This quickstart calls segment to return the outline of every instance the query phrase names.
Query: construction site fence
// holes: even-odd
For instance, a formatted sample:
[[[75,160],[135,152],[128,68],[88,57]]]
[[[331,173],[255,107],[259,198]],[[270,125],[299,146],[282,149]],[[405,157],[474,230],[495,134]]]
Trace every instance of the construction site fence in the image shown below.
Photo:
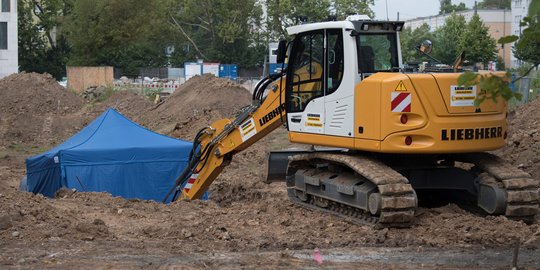
[[[521,100],[517,101],[518,104],[523,104],[528,102],[536,98],[540,93],[540,78],[538,77],[526,76],[517,81],[511,88],[516,92],[521,94],[522,96]]]
[[[113,83],[114,88],[120,90],[130,90],[138,93],[143,94],[158,92],[164,92],[171,93],[177,90],[181,85],[185,83],[186,79],[181,77],[176,79],[162,80],[154,82],[152,81],[146,81],[141,79],[115,80]],[[263,77],[239,77],[234,80],[232,80],[252,93],[256,85]]]
[[[144,78],[144,77],[166,79],[180,78],[181,77],[185,78],[185,68],[181,67],[176,68],[162,67],[160,68],[138,68],[137,71],[126,72],[121,68],[114,68],[113,73],[114,79],[119,79],[122,77],[135,78],[139,77]],[[265,74],[265,70],[261,67],[255,68],[238,68],[238,72],[235,77],[243,78],[256,77]]]

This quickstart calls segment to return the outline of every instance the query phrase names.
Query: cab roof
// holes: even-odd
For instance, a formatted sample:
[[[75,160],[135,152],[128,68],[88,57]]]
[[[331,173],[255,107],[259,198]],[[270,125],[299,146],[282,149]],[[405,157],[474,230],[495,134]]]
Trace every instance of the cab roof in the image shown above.
[[[404,22],[400,21],[379,21],[371,20],[368,16],[364,15],[353,15],[346,18],[348,19],[341,21],[334,21],[303,24],[286,28],[289,35],[294,35],[299,33],[312,31],[316,30],[337,28],[344,29],[349,29],[359,31],[368,31],[369,28],[373,29],[375,28],[379,31],[383,31],[398,32],[402,30]],[[365,28],[361,27],[365,24],[369,24],[371,26],[364,29]],[[375,25],[377,27],[370,27]]]
[[[347,28],[354,29],[354,27],[351,21],[332,21],[328,22],[323,22],[304,24],[293,26],[287,28],[287,31],[289,35],[294,35],[303,32],[307,32],[315,30],[334,28]]]

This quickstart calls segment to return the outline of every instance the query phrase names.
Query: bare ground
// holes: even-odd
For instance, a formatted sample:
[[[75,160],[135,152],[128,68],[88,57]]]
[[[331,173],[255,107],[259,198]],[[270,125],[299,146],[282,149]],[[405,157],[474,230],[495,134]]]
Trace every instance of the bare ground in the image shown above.
[[[288,268],[317,269],[509,269],[514,247],[520,242],[519,264],[529,269],[540,269],[540,222],[530,225],[500,217],[485,216],[476,212],[469,212],[454,204],[433,208],[420,208],[417,212],[417,221],[411,228],[376,230],[368,226],[359,226],[333,216],[303,209],[288,201],[283,183],[265,184],[261,182],[265,175],[264,159],[268,151],[288,146],[285,130],[278,130],[254,146],[239,154],[211,187],[211,200],[207,202],[195,201],[182,201],[167,205],[149,201],[126,200],[122,198],[114,198],[105,193],[80,193],[64,190],[54,199],[17,191],[19,180],[24,174],[24,158],[44,150],[55,142],[41,140],[42,136],[8,141],[11,133],[3,132],[4,140],[0,147],[0,268],[50,268],[71,269],[76,268],[149,269],[265,269]],[[127,106],[123,106],[133,117],[154,128],[184,125],[184,128],[168,129],[170,133],[187,133],[199,128],[181,117],[177,123],[168,119],[145,118]],[[82,109],[64,115],[78,124],[99,113],[99,106],[91,107],[82,104]],[[205,120],[221,116],[224,112],[218,110],[210,116],[197,112],[189,117]],[[67,124],[62,137],[67,138],[80,127]],[[519,148],[509,145],[509,159],[514,162],[513,154],[519,155],[523,142]],[[528,163],[524,170],[535,173],[537,163]],[[322,265],[316,262],[316,250],[320,250]],[[229,84],[211,79],[214,87]],[[121,96],[114,104],[124,104]]]

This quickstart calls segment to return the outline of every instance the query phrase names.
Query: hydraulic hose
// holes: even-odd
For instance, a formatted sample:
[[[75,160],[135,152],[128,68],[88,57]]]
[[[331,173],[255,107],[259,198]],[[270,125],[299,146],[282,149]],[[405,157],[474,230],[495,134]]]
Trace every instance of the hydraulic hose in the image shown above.
[[[259,90],[258,90],[261,84],[269,78],[267,77],[262,78],[260,81],[259,80],[255,86],[254,91],[252,95],[252,99],[255,100],[257,99],[257,94]]]
[[[198,132],[194,139],[192,148],[189,155],[188,164],[181,174],[177,177],[173,186],[166,195],[162,202],[165,204],[174,191],[174,195],[171,201],[175,201],[178,194],[180,190],[179,188],[186,182],[196,169],[200,161],[202,156],[205,161],[208,157],[208,150],[209,148],[207,144],[201,152],[200,145],[201,147],[200,139],[206,130],[207,126]]]

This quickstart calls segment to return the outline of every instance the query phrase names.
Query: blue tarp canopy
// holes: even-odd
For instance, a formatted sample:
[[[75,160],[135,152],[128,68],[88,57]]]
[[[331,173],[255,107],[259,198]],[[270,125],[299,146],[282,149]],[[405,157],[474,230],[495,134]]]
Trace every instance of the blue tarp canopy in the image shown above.
[[[144,128],[128,119],[113,109],[109,108],[85,128],[55,148],[26,160],[27,178],[27,185],[28,191],[52,197],[56,191],[62,187],[88,192],[108,192],[115,196],[161,201],[172,186],[176,178],[187,165],[189,153],[192,147],[191,143],[159,134]]]

